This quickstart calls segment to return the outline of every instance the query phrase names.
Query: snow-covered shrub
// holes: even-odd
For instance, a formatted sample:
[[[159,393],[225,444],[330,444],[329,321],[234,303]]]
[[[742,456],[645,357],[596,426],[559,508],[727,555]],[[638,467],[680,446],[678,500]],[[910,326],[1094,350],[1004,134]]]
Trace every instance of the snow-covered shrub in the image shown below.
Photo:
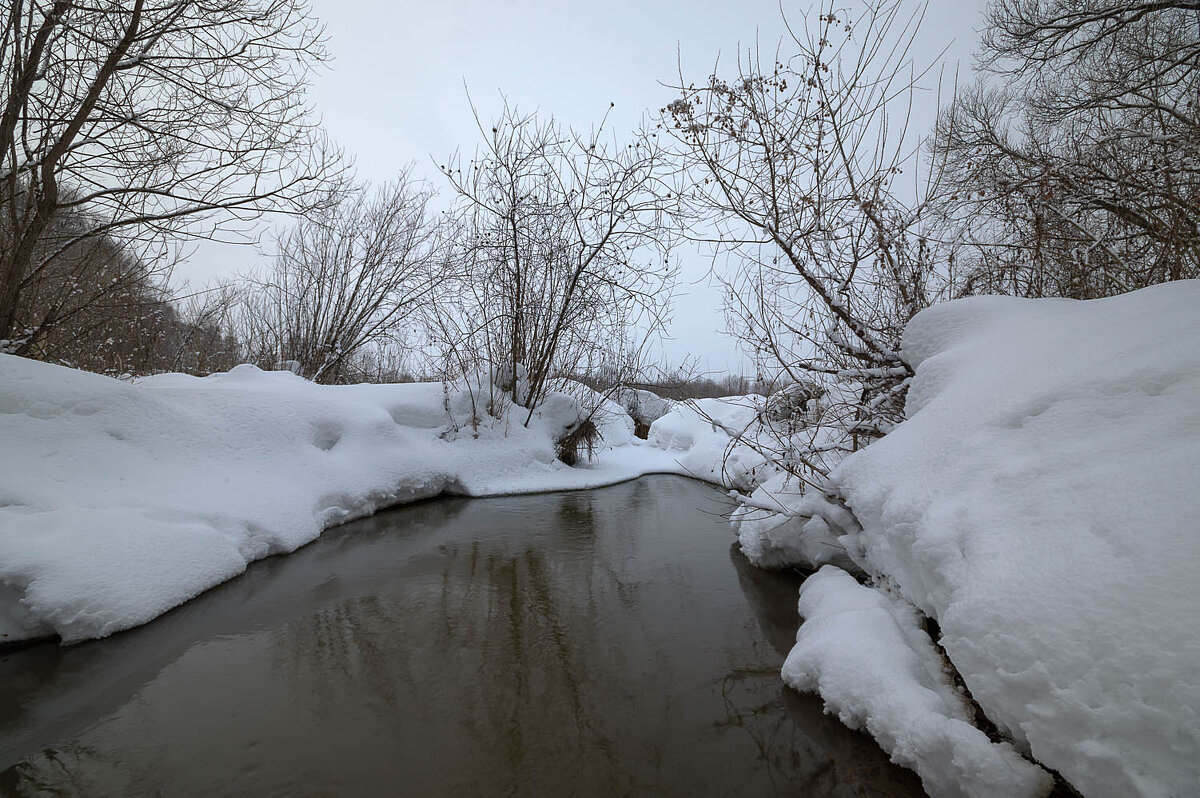
[[[472,434],[478,434],[480,427],[491,427],[507,421],[511,404],[508,394],[499,387],[488,370],[483,369],[443,381],[443,409],[446,415],[447,436],[455,437],[461,429],[469,428]]]
[[[768,396],[763,409],[763,417],[767,422],[791,426],[798,426],[817,419],[819,411],[819,403],[826,393],[826,389],[814,380],[802,380],[790,384],[772,393]]]
[[[615,392],[614,398],[635,422],[635,436],[646,440],[649,434],[650,426],[657,420],[670,411],[674,404],[671,400],[663,398],[649,391],[627,387],[622,387]]]
[[[636,146],[616,147],[597,128],[585,137],[536,112],[524,114],[506,102],[475,158],[452,157],[441,166],[455,199],[449,233],[456,269],[437,284],[424,313],[432,346],[460,363],[509,363],[508,374],[523,370],[528,381],[525,397],[514,391],[513,401],[528,408],[539,405],[563,375],[589,373],[600,365],[639,360],[642,347],[634,342],[660,327],[675,267],[669,252],[673,237],[665,226],[671,195],[660,190],[664,170],[673,169],[647,136]]]

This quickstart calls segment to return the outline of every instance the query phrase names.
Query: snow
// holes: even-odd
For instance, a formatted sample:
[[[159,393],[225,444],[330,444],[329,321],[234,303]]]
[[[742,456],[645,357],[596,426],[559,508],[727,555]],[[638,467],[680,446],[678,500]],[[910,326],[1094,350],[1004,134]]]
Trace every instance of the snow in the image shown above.
[[[939,622],[942,646],[986,715],[1036,760],[1058,771],[1087,796],[1162,796],[1194,794],[1200,789],[1200,624],[1195,591],[1200,535],[1200,281],[1166,284],[1117,297],[1087,302],[980,297],[939,305],[914,317],[904,336],[903,355],[916,370],[903,421],[890,435],[846,459],[831,479],[861,524],[861,531],[840,538],[850,554],[877,582]],[[855,643],[842,637],[798,643],[803,659],[828,656]],[[862,690],[859,714],[883,711]]]
[[[650,391],[625,387],[618,390],[613,398],[637,424],[643,424],[648,428],[655,421],[668,413],[676,403],[671,400],[660,397]]]
[[[755,437],[760,427],[760,411],[765,401],[764,397],[752,394],[747,396],[699,399],[678,403],[651,424],[647,440],[652,447],[678,453],[678,462],[685,473],[702,480],[747,492],[753,490],[764,477],[774,473],[763,454],[751,447],[737,443],[739,436]]]
[[[248,562],[301,547],[331,526],[390,505],[448,492],[475,496],[596,487],[654,472],[681,473],[677,453],[634,444],[632,422],[616,404],[604,403],[596,417],[606,446],[593,463],[571,469],[555,459],[552,437],[581,412],[577,399],[555,393],[526,430],[522,410],[494,419],[482,412],[477,383],[317,386],[287,371],[266,372],[249,365],[204,378],[169,373],[130,383],[4,354],[0,359],[0,642],[58,634],[66,642],[105,636],[147,621],[244,570]]]
[[[559,421],[563,426],[557,434],[561,434],[584,418],[590,418],[601,434],[604,446],[608,448],[628,446],[634,444],[635,421],[621,404],[607,395],[600,393],[581,383],[569,380],[558,380],[558,393],[563,394],[575,404],[569,409],[564,406]],[[543,404],[543,408],[551,404],[549,400]]]
[[[856,567],[840,539],[860,529],[857,520],[835,497],[817,489],[798,490],[793,477],[781,471],[767,479],[748,496],[742,495],[734,496],[742,503],[732,514],[731,520],[742,551],[751,563],[761,568],[777,569],[798,565],[816,568],[828,562],[850,570]]]
[[[731,517],[743,553],[758,567],[775,569],[797,565],[815,568],[829,562],[851,570],[856,567],[841,539],[860,530],[858,523],[825,476],[850,452],[851,441],[845,430],[854,423],[853,410],[859,391],[853,384],[824,386],[809,382],[796,382],[768,396],[761,412],[762,421],[750,432],[758,449],[797,461],[797,453],[812,467],[800,469],[804,481],[772,464],[761,466],[751,493],[734,496],[742,503]]]
[[[1038,796],[1047,794],[1054,783],[1048,773],[1027,761],[1008,743],[993,743],[972,722],[972,711],[945,671],[941,658],[922,628],[920,616],[911,605],[864,586],[840,568],[826,566],[802,583],[798,610],[805,620],[781,672],[785,682],[797,690],[819,692],[830,711],[849,727],[867,730],[897,762],[918,772],[927,791],[936,796]]]

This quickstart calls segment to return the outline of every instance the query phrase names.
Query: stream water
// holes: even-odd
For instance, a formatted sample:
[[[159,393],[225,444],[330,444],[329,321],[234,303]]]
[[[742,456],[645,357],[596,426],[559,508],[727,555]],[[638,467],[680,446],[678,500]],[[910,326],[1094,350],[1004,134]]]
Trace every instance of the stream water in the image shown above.
[[[247,573],[142,628],[109,639],[67,647],[47,643],[0,655],[0,795],[334,796],[357,795],[922,795],[914,774],[892,765],[872,741],[823,714],[820,700],[783,688],[778,670],[795,637],[797,576],[755,570],[731,543],[724,496],[700,483],[675,477],[652,477],[600,490],[489,499],[439,499],[393,510],[334,529],[295,554],[256,563]]]

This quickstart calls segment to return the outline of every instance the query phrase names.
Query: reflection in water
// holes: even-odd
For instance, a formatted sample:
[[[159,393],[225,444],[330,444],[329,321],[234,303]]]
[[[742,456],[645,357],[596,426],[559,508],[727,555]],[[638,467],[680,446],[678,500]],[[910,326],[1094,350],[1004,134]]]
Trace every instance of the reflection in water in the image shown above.
[[[338,795],[443,794],[533,795],[668,794],[920,795],[915,776],[888,764],[879,748],[822,713],[819,701],[784,689],[777,674],[796,632],[796,577],[759,571],[728,545],[728,528],[711,512],[720,495],[686,479],[655,477],[597,491],[481,500],[438,500],[386,513],[333,531],[297,554],[251,568],[251,573],[135,633],[73,648],[40,647],[2,657],[0,673],[26,673],[17,688],[0,683],[0,707],[16,707],[0,723],[0,768],[0,794]],[[110,687],[90,711],[95,681]]]

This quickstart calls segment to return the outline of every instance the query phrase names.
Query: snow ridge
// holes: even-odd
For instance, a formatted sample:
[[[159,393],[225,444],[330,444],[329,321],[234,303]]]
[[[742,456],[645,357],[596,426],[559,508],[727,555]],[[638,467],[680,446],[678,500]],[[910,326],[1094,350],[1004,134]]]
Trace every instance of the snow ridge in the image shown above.
[[[802,584],[798,609],[805,620],[781,672],[785,682],[797,690],[819,692],[830,711],[849,727],[866,730],[891,754],[893,761],[917,771],[926,790],[935,796],[1044,796],[1054,783],[1048,773],[1024,759],[1009,743],[994,744],[972,722],[970,710],[943,670],[940,656],[923,630],[919,614],[907,603],[860,584],[843,570],[827,565]]]
[[[1037,760],[1058,771],[1087,796],[1175,796],[1200,791],[1200,616],[1196,612],[1196,573],[1200,558],[1200,326],[1200,281],[1182,281],[1088,302],[981,297],[938,305],[915,316],[904,336],[904,354],[917,367],[903,422],[890,435],[846,459],[831,477],[862,525],[850,546],[861,566],[939,624],[944,649],[988,717]]]

